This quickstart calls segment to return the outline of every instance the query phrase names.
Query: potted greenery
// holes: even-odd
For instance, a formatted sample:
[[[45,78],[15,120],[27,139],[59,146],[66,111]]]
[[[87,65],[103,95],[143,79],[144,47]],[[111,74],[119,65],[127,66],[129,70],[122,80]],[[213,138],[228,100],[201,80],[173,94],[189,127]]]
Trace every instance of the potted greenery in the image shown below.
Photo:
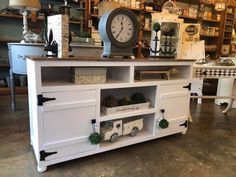
[[[114,96],[113,95],[109,95],[103,98],[102,105],[102,112],[104,112],[106,114],[112,114],[114,113],[128,111],[132,111],[140,109],[148,109],[150,103],[148,99],[146,99],[142,93],[137,92],[133,94],[130,97],[126,96],[120,99],[118,99]]]
[[[73,38],[72,41],[73,42],[79,43],[80,44],[93,45],[94,43],[93,39],[91,38],[91,34],[88,32],[82,31],[76,35],[77,36]]]

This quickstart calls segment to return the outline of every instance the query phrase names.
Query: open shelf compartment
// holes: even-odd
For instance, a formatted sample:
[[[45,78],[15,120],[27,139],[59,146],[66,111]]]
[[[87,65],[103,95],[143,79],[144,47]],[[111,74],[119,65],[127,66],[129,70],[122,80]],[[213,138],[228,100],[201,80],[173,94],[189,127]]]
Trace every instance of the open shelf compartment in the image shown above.
[[[76,85],[107,84],[124,83],[128,83],[130,80],[130,67],[128,66],[123,66],[95,67],[83,67],[77,66],[69,67],[54,66],[56,67],[41,67],[41,72],[42,86],[61,86]]]
[[[124,118],[115,120],[100,122],[100,129],[103,139],[102,143],[100,145],[101,148],[114,148],[123,146],[140,142],[144,141],[148,138],[151,138],[154,134],[154,120],[155,114],[148,114],[146,115],[142,115]],[[131,131],[132,129],[138,126],[142,128],[138,131],[136,135],[134,136],[131,135]],[[111,142],[110,138],[113,134],[117,134],[115,133],[119,134],[116,141],[115,142]],[[104,127],[104,125],[108,126],[109,125],[109,130],[107,129],[108,127]],[[107,130],[105,132],[104,128]],[[117,132],[120,131],[119,133]]]
[[[170,66],[136,66],[134,70],[134,82],[153,81],[172,80],[184,79],[188,79],[190,75],[191,67],[192,66],[186,65],[174,65]]]
[[[157,87],[155,86],[147,86],[143,87],[134,87],[130,88],[130,87],[126,88],[112,89],[102,89],[101,92],[101,119],[109,119],[113,117],[119,117],[119,115],[123,115],[124,113],[128,114],[131,113],[135,115],[137,113],[135,112],[140,112],[142,115],[142,112],[146,112],[155,108],[156,92]],[[136,103],[132,102],[131,96],[135,94],[142,94],[146,100],[145,101],[147,102],[143,103]],[[121,106],[121,100],[125,98],[129,100],[131,104]],[[111,102],[109,101],[114,101],[113,106],[109,107],[108,107],[106,102]],[[113,100],[108,100],[109,96],[113,98]]]

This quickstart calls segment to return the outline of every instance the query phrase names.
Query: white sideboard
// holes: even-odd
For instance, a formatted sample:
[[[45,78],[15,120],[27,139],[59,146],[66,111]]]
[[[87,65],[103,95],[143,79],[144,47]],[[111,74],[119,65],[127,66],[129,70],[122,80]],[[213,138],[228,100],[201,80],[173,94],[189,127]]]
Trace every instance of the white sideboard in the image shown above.
[[[27,57],[28,91],[30,122],[30,133],[31,141],[38,164],[38,171],[42,172],[46,170],[47,166],[61,162],[134,144],[150,140],[177,133],[186,133],[188,124],[190,93],[190,84],[192,69],[192,61],[166,59],[154,60],[139,60],[95,59],[91,57],[53,58],[31,57]],[[93,127],[91,121],[96,122],[95,131],[100,133],[100,127],[103,122],[114,120],[126,120],[131,119],[141,117],[143,120],[143,129],[134,137],[127,135],[119,137],[118,141],[114,143],[103,141],[96,145],[91,145],[88,139],[89,135],[93,132]],[[102,99],[106,96],[110,94],[120,98],[129,95],[135,92],[141,92],[150,103],[149,108],[141,109],[127,110],[110,114],[106,114],[102,112],[101,105]],[[90,69],[95,68],[106,68],[106,79],[105,83],[76,85],[70,81],[70,70],[77,67]],[[136,75],[137,71],[171,71],[169,78],[153,74],[143,76],[141,80],[136,80]],[[168,128],[160,128],[159,122],[164,117],[169,123]]]

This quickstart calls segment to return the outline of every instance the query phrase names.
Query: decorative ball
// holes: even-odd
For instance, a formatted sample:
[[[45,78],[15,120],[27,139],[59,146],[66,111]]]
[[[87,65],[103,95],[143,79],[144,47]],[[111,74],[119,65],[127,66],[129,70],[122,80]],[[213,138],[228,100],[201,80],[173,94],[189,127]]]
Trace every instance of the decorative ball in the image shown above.
[[[91,134],[90,133],[89,140],[92,145],[96,145],[100,143],[102,139],[102,138],[101,134],[100,134],[96,132],[95,132]]]
[[[141,103],[145,103],[146,102],[146,98],[144,97],[143,93],[134,93],[131,97],[131,101],[136,104]]]
[[[163,129],[168,128],[169,124],[169,122],[165,119],[161,119],[159,122],[159,127]]]
[[[168,26],[169,25],[163,25],[161,28],[161,30],[162,34],[166,36],[169,35],[170,30]]]
[[[156,32],[160,31],[161,28],[160,23],[156,22],[154,22],[153,25],[153,30]]]
[[[175,29],[173,28],[172,27],[169,31],[169,36],[171,36],[175,35]]]
[[[130,105],[131,101],[130,102],[129,96],[128,98],[127,96],[119,100],[119,106]]]
[[[118,105],[116,97],[112,95],[109,95],[105,97],[102,102],[102,105],[109,108],[110,107],[114,107],[118,106]]]

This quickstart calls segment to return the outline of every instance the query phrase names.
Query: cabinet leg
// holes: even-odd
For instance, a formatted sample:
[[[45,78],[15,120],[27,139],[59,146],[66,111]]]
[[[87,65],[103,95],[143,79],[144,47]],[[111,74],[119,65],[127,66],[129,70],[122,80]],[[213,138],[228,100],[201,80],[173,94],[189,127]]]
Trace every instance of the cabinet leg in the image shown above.
[[[198,98],[197,102],[199,103],[197,104],[202,104],[202,99],[200,98]]]
[[[47,170],[47,166],[42,166],[44,167],[40,166],[37,166],[37,167],[38,172],[45,172]]]
[[[189,122],[193,122],[193,120],[190,112],[189,110],[188,120]]]
[[[11,98],[12,110],[15,111],[16,110],[15,99],[15,90],[14,75],[12,69],[10,69],[10,74],[9,72],[10,76],[10,84],[11,94]]]
[[[222,113],[226,114],[232,107],[234,100],[235,99],[231,99],[228,105],[222,112]]]

